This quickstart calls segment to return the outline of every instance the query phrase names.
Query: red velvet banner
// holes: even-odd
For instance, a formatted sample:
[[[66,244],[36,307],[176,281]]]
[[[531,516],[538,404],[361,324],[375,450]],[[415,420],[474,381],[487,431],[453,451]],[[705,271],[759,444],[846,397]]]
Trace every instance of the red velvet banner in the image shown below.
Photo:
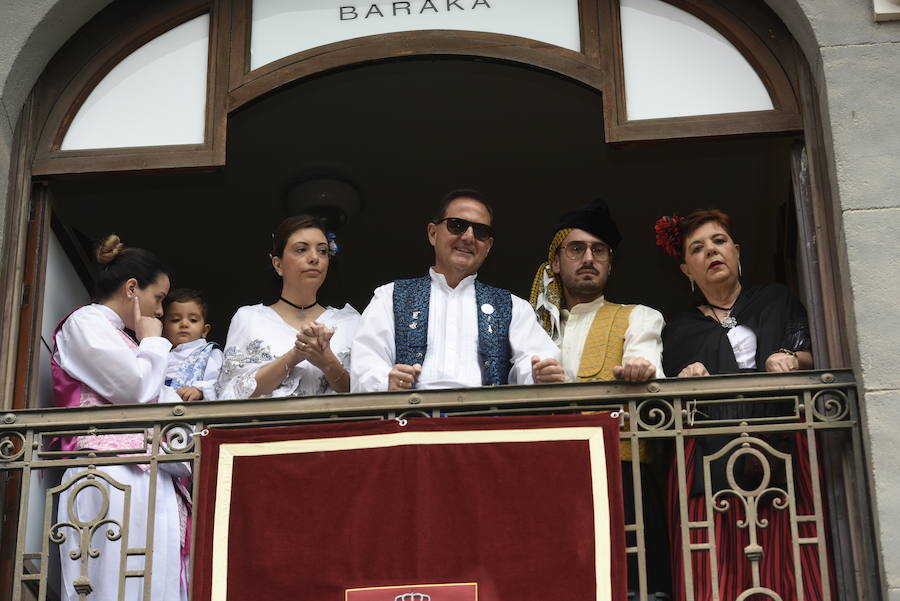
[[[411,419],[404,426],[395,421],[214,431],[203,440],[202,472],[195,505],[197,522],[193,591],[195,601],[299,600],[320,601],[407,601],[403,594],[422,594],[414,600],[449,601],[476,598],[480,601],[622,601],[627,595],[617,419],[605,414],[527,417]],[[460,587],[424,589],[437,584],[469,585],[478,597],[458,597]],[[375,596],[359,596],[355,589],[375,590]]]

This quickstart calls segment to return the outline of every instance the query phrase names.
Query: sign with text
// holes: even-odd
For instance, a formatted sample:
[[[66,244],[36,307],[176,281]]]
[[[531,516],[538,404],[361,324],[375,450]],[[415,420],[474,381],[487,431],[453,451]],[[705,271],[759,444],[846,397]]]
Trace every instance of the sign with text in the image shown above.
[[[254,0],[252,10],[251,55],[251,69],[255,69],[286,56],[309,49],[341,41],[370,35],[419,30],[462,30],[504,34],[532,39],[580,52],[580,38],[578,0]]]
[[[379,587],[348,589],[345,595],[345,601],[478,601],[477,583],[453,583],[445,584],[408,585],[401,586]]]

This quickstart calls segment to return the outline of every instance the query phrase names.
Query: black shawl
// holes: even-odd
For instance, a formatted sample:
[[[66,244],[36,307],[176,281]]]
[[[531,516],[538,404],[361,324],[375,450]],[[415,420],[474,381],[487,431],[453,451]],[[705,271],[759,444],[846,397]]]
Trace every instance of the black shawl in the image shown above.
[[[797,351],[809,351],[811,343],[806,312],[803,306],[787,287],[779,284],[771,284],[742,290],[731,313],[739,325],[749,327],[757,336],[756,371],[764,371],[766,359],[781,348]],[[683,368],[694,362],[703,362],[710,374],[738,373],[739,369],[726,330],[714,319],[705,315],[697,308],[681,315],[667,325],[663,334],[664,349],[663,354],[664,371],[668,377],[676,377]]]
[[[748,327],[757,335],[756,369],[752,370],[739,369],[725,328],[713,318],[706,316],[697,308],[680,316],[667,325],[663,333],[663,366],[667,376],[676,377],[683,368],[694,362],[703,363],[711,375],[765,370],[766,359],[781,348],[797,351],[808,351],[812,347],[806,312],[799,300],[787,287],[777,284],[744,288],[735,303],[731,315],[736,318],[737,324]],[[708,405],[702,409],[708,419],[740,419],[784,415],[785,408],[768,403],[755,404],[746,402]],[[727,436],[708,436],[697,439],[700,455],[709,455],[722,448],[733,437]],[[719,490],[727,486],[723,465],[713,464],[711,473],[714,489]],[[742,458],[736,467],[737,480],[747,482],[749,488],[753,488],[752,467],[747,467]],[[698,459],[694,465],[695,475],[691,495],[703,494],[702,462]],[[780,437],[771,437],[770,443],[785,450],[793,450],[791,441]]]

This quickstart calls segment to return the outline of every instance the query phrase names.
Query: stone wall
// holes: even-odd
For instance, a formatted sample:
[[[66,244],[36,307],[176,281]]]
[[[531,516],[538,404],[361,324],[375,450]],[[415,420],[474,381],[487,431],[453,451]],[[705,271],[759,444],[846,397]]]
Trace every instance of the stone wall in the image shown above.
[[[900,491],[900,472],[894,470],[900,444],[900,289],[900,22],[875,23],[871,0],[765,0],[791,30],[810,62],[821,98],[835,216],[840,246],[842,293],[846,295],[853,363],[865,392],[866,422],[885,574],[891,599],[900,600]],[[0,173],[8,173],[13,133],[25,98],[50,58],[74,32],[111,1],[107,0],[6,0],[0,7]],[[0,221],[6,213],[7,185],[0,181]],[[4,230],[0,222],[0,245]]]
[[[810,60],[820,93],[828,149],[836,224],[841,228],[843,293],[849,295],[848,314],[853,365],[864,389],[864,405],[883,563],[890,599],[900,599],[900,503],[900,473],[895,469],[900,443],[900,313],[896,306],[900,295],[900,22],[875,23],[871,0],[767,0],[790,28]]]

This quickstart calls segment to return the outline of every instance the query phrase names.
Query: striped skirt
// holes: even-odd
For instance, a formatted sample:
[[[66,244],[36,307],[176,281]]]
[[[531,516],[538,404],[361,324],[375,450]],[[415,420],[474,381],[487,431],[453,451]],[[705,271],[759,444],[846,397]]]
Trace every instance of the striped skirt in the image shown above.
[[[757,527],[757,543],[763,551],[759,566],[759,586],[773,590],[785,601],[799,601],[789,510],[775,508],[771,496],[759,503],[758,518],[766,527]],[[746,517],[743,505],[734,496],[729,496],[730,506],[723,512],[714,511],[713,517],[717,567],[718,597],[721,601],[733,601],[753,585],[751,562],[743,550],[750,544],[748,529],[737,525]],[[676,467],[674,461],[669,476],[668,504],[670,519],[670,535],[673,563],[673,591],[675,601],[686,601],[685,578],[681,548],[682,539]],[[810,461],[804,433],[795,433],[792,456],[795,496],[795,510],[798,516],[812,515],[814,511]],[[817,601],[823,599],[818,545],[804,544],[800,546],[800,581],[804,601]],[[706,497],[702,494],[691,495],[696,475],[696,463],[703,459],[699,456],[696,437],[685,440],[686,488],[688,492],[688,515],[691,522],[706,520]],[[712,571],[709,551],[704,550],[691,552],[693,600],[713,601]],[[706,527],[691,530],[691,543],[709,543]],[[816,536],[815,524],[799,522],[798,529],[799,538]],[[765,599],[767,595],[758,595],[749,599]],[[826,533],[821,531],[820,536],[825,539]]]

